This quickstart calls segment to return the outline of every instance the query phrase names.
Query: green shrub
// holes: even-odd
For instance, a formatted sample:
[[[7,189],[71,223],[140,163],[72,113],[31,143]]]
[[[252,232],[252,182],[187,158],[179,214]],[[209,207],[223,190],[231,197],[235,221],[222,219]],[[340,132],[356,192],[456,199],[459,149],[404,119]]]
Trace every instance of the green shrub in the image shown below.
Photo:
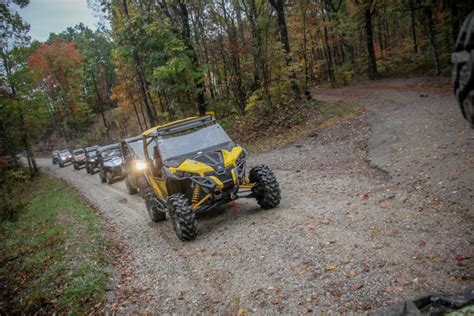
[[[0,190],[0,215],[2,220],[11,220],[15,218],[18,213],[24,206],[23,198],[24,190],[24,182],[26,182],[28,178],[27,174],[23,170],[19,169],[10,169],[0,168],[0,183],[1,181]]]

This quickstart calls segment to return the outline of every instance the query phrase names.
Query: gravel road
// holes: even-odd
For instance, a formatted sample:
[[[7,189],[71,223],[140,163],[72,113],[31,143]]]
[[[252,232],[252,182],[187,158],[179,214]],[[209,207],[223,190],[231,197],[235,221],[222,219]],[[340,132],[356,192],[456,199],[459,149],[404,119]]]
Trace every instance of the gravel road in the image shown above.
[[[148,218],[143,201],[139,196],[128,196],[123,181],[111,185],[101,184],[98,175],[88,176],[84,170],[76,171],[71,167],[61,169],[50,164],[50,160],[39,159],[40,167],[55,176],[66,179],[99,210],[106,224],[106,231],[111,241],[114,265],[106,310],[127,313],[157,312],[161,313],[284,314],[379,310],[394,303],[433,291],[457,291],[473,285],[474,258],[457,265],[455,256],[473,256],[474,200],[474,133],[463,120],[447,83],[429,78],[401,80],[395,79],[368,82],[337,89],[315,89],[312,95],[317,99],[333,102],[348,102],[364,108],[360,115],[334,125],[292,145],[255,155],[249,161],[250,166],[265,162],[275,171],[282,189],[282,202],[279,208],[262,211],[253,200],[238,200],[236,213],[226,206],[198,218],[198,237],[194,242],[183,243],[177,239],[169,221],[155,225]]]

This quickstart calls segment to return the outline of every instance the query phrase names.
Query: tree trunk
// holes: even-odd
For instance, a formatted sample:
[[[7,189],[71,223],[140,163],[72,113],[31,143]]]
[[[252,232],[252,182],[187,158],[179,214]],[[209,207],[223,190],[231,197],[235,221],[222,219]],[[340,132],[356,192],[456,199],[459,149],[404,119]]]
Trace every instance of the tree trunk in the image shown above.
[[[305,94],[308,95],[307,91],[309,75],[308,74],[308,70],[307,49],[307,44],[306,23],[307,9],[307,5],[306,0],[303,5],[304,5],[302,12],[302,20],[303,40],[303,51],[304,69],[305,73],[304,88]]]
[[[436,36],[432,14],[432,4],[426,4],[424,8],[424,11],[427,23],[428,33],[429,37],[429,41],[432,52],[433,61],[435,69],[435,75],[439,75],[440,74],[440,70],[439,55],[437,46],[436,41]]]
[[[372,17],[371,5],[369,4],[365,6],[364,12],[365,22],[366,39],[368,58],[368,75],[370,79],[375,79],[377,76],[377,71],[376,58],[374,48],[373,38]]]
[[[136,74],[136,79],[137,83],[140,93],[142,106],[144,107],[147,113],[150,126],[156,125],[157,121],[155,116],[148,101],[146,90],[146,81],[142,72],[140,59],[138,53],[135,51],[133,55],[134,66]],[[127,20],[129,20],[129,15],[128,8],[126,0],[122,0],[122,6]],[[133,47],[136,46],[134,37],[130,37],[130,42]]]
[[[95,77],[95,75],[93,71],[90,71],[90,75],[91,74],[94,87],[94,88],[96,92],[96,98],[97,106],[99,110],[102,117],[103,122],[106,132],[107,137],[110,142],[111,139],[109,131],[109,128],[106,120],[104,111],[103,106],[103,102],[99,92]]]
[[[452,44],[454,45],[455,42],[459,33],[460,27],[458,4],[457,0],[449,0],[449,4],[451,15],[452,36]]]
[[[324,35],[322,36],[324,53],[326,58],[328,68],[328,72],[329,78],[333,86],[335,82],[334,65],[330,48],[329,41],[328,31],[327,29],[325,16],[323,11],[321,11],[322,17]]]
[[[252,91],[255,91],[261,87],[261,80],[264,75],[263,54],[262,46],[263,48],[263,43],[260,30],[257,22],[258,14],[255,0],[248,0],[249,4],[247,8],[246,1],[241,1],[244,6],[249,23],[250,29],[252,36],[252,47],[251,51],[253,59],[253,76]]]
[[[194,48],[191,41],[191,35],[189,22],[189,18],[187,8],[185,2],[180,1],[178,4],[181,19],[182,29],[182,36],[186,43],[192,61],[196,71],[199,67],[199,62]],[[198,111],[200,116],[204,116],[206,112],[207,107],[205,101],[205,97],[204,92],[205,88],[202,78],[195,78],[195,84],[197,96]]]
[[[27,134],[28,129],[26,128],[24,120],[23,110],[21,109],[21,105],[19,105],[20,129],[21,127],[22,132],[22,136],[21,137],[23,146],[27,156],[28,166],[29,164],[30,177],[33,178],[38,173],[38,169],[36,163],[34,155],[30,147]]]
[[[277,18],[278,22],[280,37],[282,43],[285,51],[285,57],[287,66],[291,68],[292,60],[290,47],[287,27],[285,14],[284,10],[285,0],[269,0],[270,3],[275,10],[277,14]],[[291,84],[295,96],[299,98],[300,93],[295,72],[294,70],[290,70],[290,74]]]
[[[414,8],[413,0],[410,0],[410,10],[411,26],[413,45],[413,49],[415,54],[418,54],[417,34],[416,31],[416,22]]]

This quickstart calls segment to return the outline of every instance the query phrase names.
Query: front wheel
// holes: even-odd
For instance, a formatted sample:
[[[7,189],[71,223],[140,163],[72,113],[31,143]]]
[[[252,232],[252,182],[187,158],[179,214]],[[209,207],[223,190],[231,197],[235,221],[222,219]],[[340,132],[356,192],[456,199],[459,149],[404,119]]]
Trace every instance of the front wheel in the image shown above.
[[[168,208],[172,219],[175,232],[181,241],[189,241],[195,239],[197,232],[197,221],[195,215],[191,207],[187,198],[182,194],[176,194],[169,197],[168,202]]]
[[[91,172],[89,164],[86,164],[86,170],[87,174],[91,174]]]
[[[249,175],[249,179],[251,183],[255,183],[255,185],[252,189],[252,192],[258,203],[263,209],[269,209],[274,208],[280,204],[280,191],[279,184],[275,176],[269,167],[264,165],[260,165],[250,170]]]
[[[145,193],[145,202],[147,210],[147,211],[151,220],[156,223],[157,222],[161,222],[166,220],[166,213],[160,210],[156,203],[154,199],[154,193],[153,191],[150,187]]]
[[[149,186],[147,181],[145,177],[144,176],[140,176],[137,180],[137,185],[139,193],[139,195],[143,198],[145,198],[147,189]]]
[[[134,188],[131,184],[129,180],[128,174],[125,181],[125,182],[127,190],[129,195],[133,195],[137,193],[137,188]]]
[[[79,167],[77,163],[74,163],[73,165],[75,170],[79,170]]]
[[[111,172],[106,172],[105,176],[106,180],[109,185],[113,184],[114,176],[113,178],[113,173]]]
[[[105,183],[106,182],[106,178],[101,170],[100,172],[99,170],[99,174],[101,182],[101,183]]]

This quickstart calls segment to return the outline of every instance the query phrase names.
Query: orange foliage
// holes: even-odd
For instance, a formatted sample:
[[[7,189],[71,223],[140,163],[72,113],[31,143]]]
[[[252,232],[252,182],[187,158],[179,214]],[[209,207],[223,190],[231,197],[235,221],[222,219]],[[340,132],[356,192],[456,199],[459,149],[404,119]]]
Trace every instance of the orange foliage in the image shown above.
[[[28,63],[29,67],[40,71],[44,79],[48,80],[51,84],[65,83],[72,79],[78,79],[76,78],[71,78],[68,76],[74,76],[80,67],[82,57],[76,48],[75,42],[66,42],[55,40],[50,44],[42,44],[37,51],[30,56]]]

